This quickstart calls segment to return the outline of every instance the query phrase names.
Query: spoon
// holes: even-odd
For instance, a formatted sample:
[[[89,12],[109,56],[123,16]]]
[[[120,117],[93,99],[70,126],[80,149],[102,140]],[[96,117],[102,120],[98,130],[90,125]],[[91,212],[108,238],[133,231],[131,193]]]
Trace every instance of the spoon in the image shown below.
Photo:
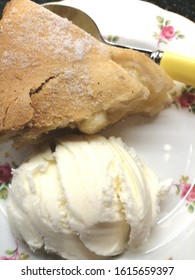
[[[107,44],[117,47],[131,49],[142,52],[148,56],[157,63],[175,80],[195,87],[195,58],[186,57],[169,51],[163,51],[165,52],[159,50],[153,51],[146,49],[124,45],[119,45],[104,39],[100,32],[98,27],[91,17],[84,12],[76,8],[62,5],[58,4],[49,3],[42,5],[51,11],[56,14],[71,21],[76,25],[90,34],[98,40]]]

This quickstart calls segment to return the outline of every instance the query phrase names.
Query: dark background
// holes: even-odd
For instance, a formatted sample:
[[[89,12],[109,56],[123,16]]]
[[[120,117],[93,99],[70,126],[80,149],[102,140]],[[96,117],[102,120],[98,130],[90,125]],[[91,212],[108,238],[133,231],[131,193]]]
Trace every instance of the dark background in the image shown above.
[[[194,22],[195,22],[195,0],[153,0],[149,1],[149,0],[146,2],[150,2],[155,4],[169,11],[171,11],[177,13],[186,17]],[[3,8],[8,0],[0,0],[0,16],[1,16]],[[40,3],[40,4],[48,2],[53,2],[56,0],[34,0],[34,2]],[[128,0],[130,1],[132,0]]]

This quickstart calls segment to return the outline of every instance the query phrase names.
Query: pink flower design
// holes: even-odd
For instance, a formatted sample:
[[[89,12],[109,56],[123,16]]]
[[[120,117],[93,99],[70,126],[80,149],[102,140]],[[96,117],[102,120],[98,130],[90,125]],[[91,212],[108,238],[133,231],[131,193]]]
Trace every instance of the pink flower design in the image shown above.
[[[0,181],[1,183],[5,183],[5,184],[9,182],[10,181],[12,177],[11,168],[9,164],[3,164],[5,165],[0,165]]]
[[[170,20],[165,20],[164,17],[160,16],[158,16],[156,17],[157,21],[157,25],[160,31],[158,32],[154,32],[153,37],[158,40],[157,44],[158,48],[160,48],[160,44],[162,43],[166,44],[172,40],[173,39],[182,39],[186,37],[180,32],[181,31],[175,29],[173,25],[172,25]]]
[[[163,27],[160,33],[160,37],[170,41],[171,39],[175,37],[175,32],[174,27],[170,25],[167,25]]]
[[[175,96],[174,99],[173,103],[178,107],[176,108],[188,108],[190,112],[191,112],[195,113],[195,88],[188,86],[184,86],[182,90],[180,95],[179,96]]]
[[[183,94],[178,97],[178,100],[182,108],[187,107],[187,108],[191,108],[191,106],[194,102],[195,104],[195,94],[194,94],[187,92]]]
[[[185,197],[186,200],[190,202],[191,202],[195,201],[195,185],[193,186],[190,185],[192,184],[183,184],[179,185],[179,187],[181,191],[181,197]]]
[[[179,195],[180,195],[180,197],[185,199],[188,202],[185,204],[187,208],[190,213],[194,213],[195,211],[195,184],[193,185],[188,182],[189,178],[188,176],[181,176],[179,184],[175,184],[175,185],[177,189],[176,194]]]

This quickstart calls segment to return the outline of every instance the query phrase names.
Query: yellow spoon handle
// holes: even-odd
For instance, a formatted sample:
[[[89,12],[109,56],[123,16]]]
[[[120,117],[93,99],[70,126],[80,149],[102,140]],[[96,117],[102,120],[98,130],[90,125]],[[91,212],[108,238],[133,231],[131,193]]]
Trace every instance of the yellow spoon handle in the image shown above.
[[[176,54],[169,51],[164,51],[163,55],[160,61],[160,65],[173,79],[184,83],[195,87],[195,58],[191,58]]]

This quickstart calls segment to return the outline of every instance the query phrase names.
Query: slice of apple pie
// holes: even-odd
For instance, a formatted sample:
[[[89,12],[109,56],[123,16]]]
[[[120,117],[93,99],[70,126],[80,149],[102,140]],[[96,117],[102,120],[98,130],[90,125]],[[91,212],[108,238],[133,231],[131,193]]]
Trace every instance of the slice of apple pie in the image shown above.
[[[98,41],[66,19],[60,17],[41,6],[29,0],[12,0],[6,5],[0,25],[0,139],[6,139],[20,136],[24,141],[37,139],[51,131],[62,128],[77,128],[81,131],[91,135],[129,115],[140,113],[150,115],[154,115],[163,109],[171,100],[170,93],[174,87],[173,80],[157,65],[144,55],[135,51],[108,46]]]

